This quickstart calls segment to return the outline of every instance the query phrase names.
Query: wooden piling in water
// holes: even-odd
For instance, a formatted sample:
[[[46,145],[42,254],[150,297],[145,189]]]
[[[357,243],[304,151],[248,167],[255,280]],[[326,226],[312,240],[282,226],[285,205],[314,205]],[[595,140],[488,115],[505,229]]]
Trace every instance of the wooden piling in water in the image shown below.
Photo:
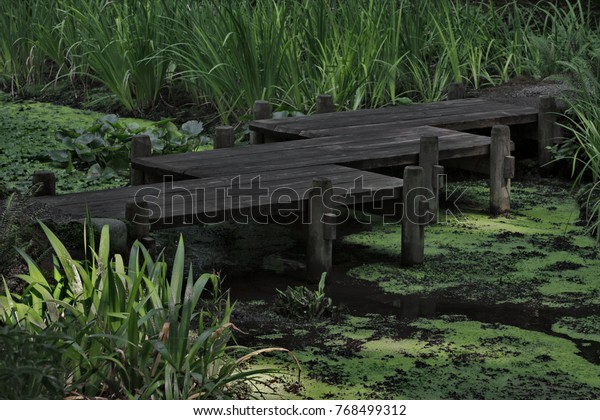
[[[540,97],[538,117],[538,159],[541,171],[546,172],[551,169],[550,163],[553,159],[553,155],[547,148],[558,142],[559,131],[559,127],[557,123],[558,111],[556,100],[553,96],[544,95]]]
[[[309,218],[308,223],[307,266],[307,282],[312,283],[318,283],[323,273],[331,271],[332,263],[332,243],[336,236],[335,215],[329,212],[332,206],[332,180],[321,177],[317,177],[313,179],[312,188],[309,193],[307,209]]]
[[[419,165],[423,169],[424,177],[424,188],[431,192],[429,203],[429,210],[432,214],[430,224],[437,224],[439,213],[439,200],[440,178],[443,174],[444,168],[439,163],[439,138],[436,136],[423,136],[420,140]]]
[[[316,107],[316,113],[318,114],[335,112],[335,108],[333,99],[332,95],[320,94],[317,96]]]
[[[233,127],[229,126],[220,126],[216,128],[215,139],[213,144],[213,148],[216,149],[233,147],[235,142],[234,135],[234,131]]]
[[[401,262],[403,266],[409,266],[422,264],[424,259],[424,226],[426,221],[424,218],[429,208],[429,204],[423,196],[424,180],[424,173],[423,168],[416,166],[408,166],[404,168],[403,191],[403,196],[404,214],[402,220]]]
[[[466,95],[466,88],[464,84],[462,83],[451,83],[448,85],[447,98],[449,100],[451,100],[464,99]]]
[[[145,135],[137,135],[132,137],[131,143],[130,158],[132,161],[135,158],[150,157],[152,153],[152,145],[149,136]],[[145,172],[135,169],[130,166],[130,183],[133,186],[146,184]]]
[[[126,207],[125,216],[126,220],[130,222],[132,226],[132,236],[134,240],[142,240],[142,238],[149,236],[150,228],[148,203],[140,200],[131,200],[126,203]]]
[[[271,118],[271,108],[269,102],[264,100],[256,100],[253,105],[253,119],[256,120],[268,119]],[[263,133],[252,131],[250,134],[250,144],[261,144],[267,142]]]
[[[509,126],[499,125],[492,127],[490,151],[490,212],[494,215],[506,213],[510,210],[510,188],[511,180],[514,176],[515,166],[515,162],[514,157],[510,156],[510,130]]]
[[[41,196],[56,195],[56,176],[54,172],[50,171],[36,171],[32,176],[32,195],[36,197]]]

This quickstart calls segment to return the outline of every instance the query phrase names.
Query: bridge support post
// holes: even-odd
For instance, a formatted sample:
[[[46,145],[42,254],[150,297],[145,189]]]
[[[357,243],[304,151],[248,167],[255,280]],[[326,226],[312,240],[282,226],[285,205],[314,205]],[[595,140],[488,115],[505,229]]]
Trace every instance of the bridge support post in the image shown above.
[[[429,203],[429,210],[432,214],[430,224],[437,223],[439,216],[439,191],[443,186],[443,179],[444,167],[439,164],[439,138],[436,136],[423,136],[420,141],[419,166],[423,168],[424,178],[424,188],[431,192]]]
[[[229,126],[220,126],[216,128],[215,138],[213,146],[214,149],[226,148],[233,147],[235,139],[234,138],[234,131],[233,127]]]
[[[540,97],[538,119],[538,157],[540,169],[543,172],[551,169],[550,163],[553,159],[552,153],[547,148],[558,142],[560,135],[560,128],[557,123],[558,115],[558,109],[556,99],[551,96],[545,95]]]
[[[149,136],[145,135],[137,135],[132,137],[131,143],[130,158],[132,161],[135,158],[150,157],[152,153],[152,147],[151,142]],[[146,177],[144,171],[134,169],[130,165],[130,184],[133,186],[142,185],[146,183]]]
[[[32,176],[32,195],[38,197],[36,196],[41,196],[56,195],[56,176],[54,172],[48,171],[36,171]]]
[[[313,179],[312,188],[309,192],[307,205],[308,217],[307,269],[307,282],[312,283],[317,283],[324,272],[329,272],[332,267],[332,245],[333,241],[336,237],[336,219],[334,214],[329,211],[332,209],[332,180],[325,178],[317,177]]]
[[[447,98],[449,100],[451,100],[464,99],[466,95],[466,88],[464,84],[462,83],[451,83],[448,85]]]
[[[403,190],[403,198],[404,214],[402,220],[401,260],[402,266],[410,266],[422,264],[424,260],[424,227],[431,215],[429,211],[429,200],[426,200],[424,186],[424,173],[423,168],[416,166],[408,166],[404,169]]]
[[[316,108],[316,113],[318,114],[335,112],[335,108],[332,95],[322,94],[317,95]]]
[[[515,168],[515,162],[514,157],[510,156],[510,130],[509,126],[499,125],[492,127],[490,151],[490,212],[496,215],[505,213],[510,210],[510,194],[511,180],[514,176]]]
[[[149,236],[150,228],[148,203],[138,200],[134,200],[126,202],[126,210],[125,214],[126,220],[130,222],[132,226],[132,236],[134,240],[141,240],[144,238]]]
[[[253,105],[253,119],[256,120],[267,119],[271,118],[271,110],[270,105],[268,101],[260,100],[256,100]],[[268,142],[264,134],[256,131],[251,131],[250,136],[250,144],[262,144]]]

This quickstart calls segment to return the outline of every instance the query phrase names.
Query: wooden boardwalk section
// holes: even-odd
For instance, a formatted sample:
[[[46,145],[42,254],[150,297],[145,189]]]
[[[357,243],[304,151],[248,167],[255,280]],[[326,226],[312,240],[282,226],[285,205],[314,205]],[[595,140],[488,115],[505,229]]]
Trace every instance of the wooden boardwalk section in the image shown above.
[[[389,129],[380,134],[374,133],[357,136],[347,134],[311,139],[255,145],[176,155],[166,155],[133,159],[132,168],[156,175],[169,175],[186,178],[206,178],[228,174],[263,173],[331,164],[342,165],[365,170],[418,163],[419,147],[420,138],[424,136],[438,136],[440,144],[440,159],[444,160],[463,157],[489,155],[490,137],[425,126],[421,127]]]
[[[534,108],[507,104],[479,99],[463,99],[459,100],[367,110],[320,114],[307,117],[299,117],[253,121],[249,127],[273,140],[278,140],[323,137],[335,135],[368,136],[384,135],[389,131],[405,128],[425,126],[431,126],[461,131],[484,128],[490,128],[496,125],[518,126],[538,122],[538,110]]]
[[[75,217],[85,217],[87,211],[94,218],[126,219],[126,203],[138,195],[148,205],[150,226],[154,229],[158,229],[197,224],[218,223],[228,219],[241,220],[247,217],[259,222],[267,222],[268,216],[293,211],[300,212],[305,208],[314,178],[325,177],[333,182],[333,198],[337,203],[350,205],[363,202],[398,198],[402,191],[402,179],[336,165],[321,165],[293,170],[253,173],[169,182],[119,188],[108,191],[97,191],[38,197],[37,200]]]
[[[227,219],[244,222],[244,217],[264,221],[295,213],[310,214],[308,232],[309,277],[313,279],[331,267],[331,244],[335,236],[335,206],[390,200],[406,203],[415,221],[403,216],[402,263],[412,264],[422,261],[423,227],[432,221],[424,220],[422,214],[437,212],[437,192],[441,186],[442,163],[461,160],[474,168],[482,163],[491,180],[491,211],[500,213],[508,209],[510,180],[514,175],[514,159],[510,155],[513,148],[509,130],[538,134],[539,144],[549,144],[553,121],[536,109],[476,99],[465,99],[435,103],[336,113],[324,113],[303,117],[255,120],[249,126],[254,133],[253,144],[239,147],[228,147],[202,152],[155,156],[150,156],[149,139],[133,139],[131,160],[132,182],[142,184],[118,189],[37,198],[40,202],[56,208],[73,217],[84,218],[87,211],[92,217],[134,220],[136,226],[143,226],[136,236],[145,235],[150,230],[192,224],[217,222]],[[381,175],[371,170],[405,166],[404,179]],[[226,136],[224,144],[233,146],[233,128],[220,128],[218,140]],[[424,188],[432,194],[427,199],[410,196],[412,190]],[[492,135],[480,135],[487,129],[492,129]],[[320,204],[312,201],[315,196],[320,197]]]

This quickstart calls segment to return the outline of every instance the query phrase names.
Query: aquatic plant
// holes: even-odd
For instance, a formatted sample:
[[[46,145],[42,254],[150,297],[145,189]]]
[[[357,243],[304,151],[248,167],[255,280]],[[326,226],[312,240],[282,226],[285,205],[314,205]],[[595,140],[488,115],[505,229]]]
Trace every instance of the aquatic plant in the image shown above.
[[[69,338],[50,329],[37,333],[31,333],[19,327],[2,326],[0,330],[0,352],[2,356],[0,360],[0,399],[61,399],[65,397],[66,372],[61,363],[67,345],[64,340]]]
[[[305,320],[311,322],[319,319],[332,311],[332,299],[326,296],[325,291],[325,287],[326,273],[323,273],[316,291],[312,291],[305,286],[289,287],[284,291],[276,289],[278,294],[276,304],[277,311],[284,316],[296,319]]]
[[[250,358],[265,352],[284,349],[263,349],[254,351],[230,344],[235,327],[230,320],[233,307],[225,293],[222,311],[212,312],[203,305],[201,295],[208,286],[217,287],[220,283],[214,274],[205,274],[195,278],[190,267],[186,274],[183,239],[179,243],[170,271],[162,255],[154,260],[140,243],[132,245],[127,264],[121,255],[110,255],[108,226],[104,226],[96,248],[92,229],[88,235],[89,244],[84,262],[76,261],[49,228],[41,224],[54,252],[54,269],[51,281],[27,254],[21,253],[28,266],[28,273],[18,276],[29,284],[22,295],[11,294],[6,287],[5,296],[0,297],[0,322],[36,335],[48,330],[60,332],[65,346],[60,365],[66,370],[65,394],[91,397],[173,399],[225,398],[235,396],[239,385],[247,384],[259,375],[272,372],[268,369],[247,370],[242,368]],[[213,289],[212,296],[224,296]]]
[[[77,129],[63,128],[57,131],[56,139],[62,143],[64,150],[56,150],[48,152],[48,156],[52,161],[66,165],[68,173],[76,166],[86,168],[89,178],[98,177],[108,179],[118,175],[127,174],[129,166],[130,139],[135,135],[146,135],[150,138],[153,154],[174,153],[181,153],[195,150],[202,144],[208,143],[209,138],[200,135],[203,131],[203,124],[198,121],[189,121],[183,124],[180,131],[170,119],[166,119],[153,123],[149,126],[143,127],[136,123],[126,123],[122,121],[114,114],[102,116],[89,127]]]

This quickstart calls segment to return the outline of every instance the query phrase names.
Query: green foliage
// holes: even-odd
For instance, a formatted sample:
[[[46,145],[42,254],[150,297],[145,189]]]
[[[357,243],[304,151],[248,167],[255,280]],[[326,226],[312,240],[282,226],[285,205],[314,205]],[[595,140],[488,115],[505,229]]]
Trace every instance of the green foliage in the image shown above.
[[[217,290],[220,282],[216,275],[205,274],[195,278],[190,267],[186,269],[183,240],[180,240],[170,271],[162,256],[154,261],[143,246],[136,242],[131,249],[127,265],[120,255],[110,256],[108,227],[104,226],[96,249],[91,229],[88,237],[90,245],[84,262],[75,261],[61,242],[46,226],[41,225],[54,251],[54,277],[50,281],[30,257],[21,253],[28,266],[28,274],[19,276],[29,284],[21,296],[7,293],[0,300],[0,321],[35,334],[49,329],[56,330],[69,338],[61,361],[68,374],[66,394],[81,394],[92,397],[160,399],[227,398],[235,395],[241,385],[270,370],[243,370],[242,366],[254,353],[230,344],[235,326],[229,321],[233,308],[227,294],[223,295]],[[212,287],[210,305],[214,305],[215,296],[224,298],[218,312],[209,311],[201,297],[207,286]]]
[[[213,104],[224,123],[249,115],[254,99],[268,99],[279,110],[296,110],[306,113],[314,111],[314,98],[319,93],[333,94],[340,110],[396,104],[408,97],[412,100],[436,100],[441,98],[447,81],[463,82],[475,88],[508,81],[511,77],[524,73],[539,77],[557,72],[559,60],[569,60],[587,54],[590,39],[597,39],[596,23],[583,0],[558,6],[553,1],[531,5],[514,0],[495,7],[494,2],[390,0],[288,0],[198,1],[176,0],[107,2],[102,0],[33,0],[28,2],[4,1],[0,5],[0,82],[17,92],[27,85],[42,81],[54,82],[63,77],[73,81],[97,81],[112,93],[127,110],[140,114],[180,92],[202,104]]]
[[[25,198],[13,193],[6,198],[0,207],[0,273],[5,274],[10,268],[14,266],[15,259],[18,255],[15,246],[24,249],[28,248],[31,243],[31,228],[27,225],[34,219],[23,216],[28,213],[27,209],[28,205]]]
[[[306,320],[311,322],[319,319],[326,315],[330,315],[333,308],[331,299],[325,295],[325,285],[326,273],[323,273],[316,291],[312,291],[305,286],[289,287],[284,291],[277,289],[278,299],[276,304],[278,312],[284,316],[295,319]]]
[[[590,2],[581,1],[575,2],[561,2],[560,6],[550,1],[544,1],[539,3],[536,9],[536,19],[532,19],[530,23],[534,32],[526,38],[524,47],[528,50],[526,68],[536,78],[548,76],[562,72],[563,68],[560,62],[572,62],[582,59],[587,59],[588,55],[593,49],[592,43],[598,43],[597,23],[590,10]]]
[[[63,399],[66,380],[66,372],[61,362],[66,346],[63,335],[52,331],[48,329],[37,334],[30,333],[18,327],[2,326],[0,330],[0,378],[0,399]]]
[[[560,62],[562,66],[570,72],[574,88],[565,98],[568,108],[566,115],[567,123],[563,126],[572,137],[557,150],[557,159],[568,159],[571,163],[571,168],[575,186],[586,184],[579,194],[579,199],[586,224],[591,232],[600,240],[600,177],[600,39],[598,39],[588,59],[577,59],[571,62]]]
[[[206,143],[208,139],[201,135],[203,128],[202,123],[197,121],[189,121],[183,124],[180,131],[171,121],[167,119],[154,123],[149,127],[142,127],[135,123],[126,123],[118,119],[117,115],[106,115],[101,117],[89,127],[84,129],[60,129],[56,134],[57,140],[61,142],[65,149],[48,152],[50,159],[67,167],[67,171],[71,171],[75,166],[87,168],[87,178],[96,178],[109,179],[118,175],[123,175],[127,173],[129,166],[130,141],[132,136],[140,134],[148,135],[151,141],[153,154],[172,153],[177,153],[195,150],[202,144]]]

